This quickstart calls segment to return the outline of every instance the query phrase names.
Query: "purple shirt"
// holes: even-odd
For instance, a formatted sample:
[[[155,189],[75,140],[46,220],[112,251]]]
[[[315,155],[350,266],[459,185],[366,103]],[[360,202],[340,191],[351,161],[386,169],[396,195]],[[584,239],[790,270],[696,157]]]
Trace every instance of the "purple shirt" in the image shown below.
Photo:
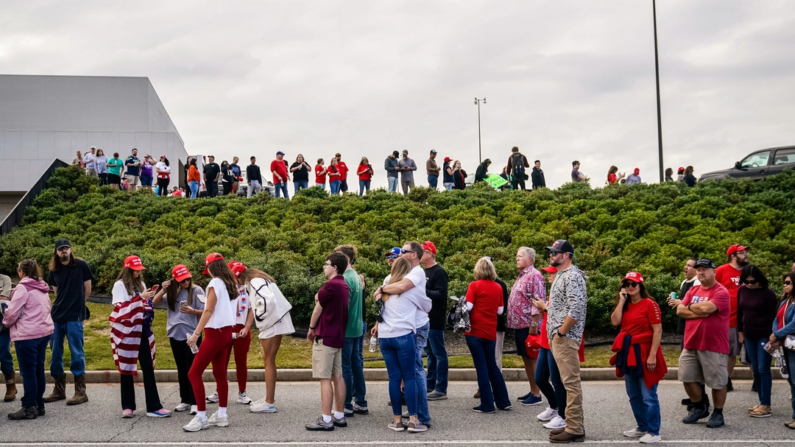
[[[343,348],[345,340],[345,331],[348,319],[348,308],[349,288],[342,274],[338,275],[325,283],[318,292],[318,302],[322,306],[322,310],[319,320],[315,329],[315,334],[317,338],[322,338],[322,345],[333,348]]]
[[[520,272],[520,274],[513,286],[508,300],[507,317],[507,327],[514,329],[522,329],[531,327],[532,317],[539,314],[538,310],[532,303],[530,296],[543,301],[546,301],[546,290],[542,274],[531,265]]]
[[[150,164],[146,162],[143,162],[141,170],[141,177],[153,177],[153,165]]]

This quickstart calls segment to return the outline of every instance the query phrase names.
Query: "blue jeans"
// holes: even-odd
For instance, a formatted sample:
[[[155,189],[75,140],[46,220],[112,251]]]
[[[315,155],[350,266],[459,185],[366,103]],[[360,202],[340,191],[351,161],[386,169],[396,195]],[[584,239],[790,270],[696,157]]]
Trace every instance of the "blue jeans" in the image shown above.
[[[795,351],[788,349],[783,349],[785,361],[789,371],[789,376],[787,380],[790,386],[791,395],[795,396],[795,374],[793,374],[793,368],[795,368]],[[791,404],[793,413],[792,414],[792,418],[795,419],[795,399],[793,399]]]
[[[151,176],[141,176],[139,177],[140,181],[140,185],[143,187],[152,187],[153,185],[153,177]]]
[[[330,189],[331,195],[337,195],[339,192],[341,181],[339,180],[335,180],[330,182]]]
[[[406,404],[410,415],[417,415],[417,406],[415,354],[412,348],[415,346],[415,334],[411,333],[400,337],[390,338],[383,338],[379,340],[382,354],[385,361],[389,378],[389,392],[393,414],[397,416],[402,414],[400,382],[404,382]]]
[[[45,391],[46,381],[44,367],[46,348],[51,336],[45,336],[37,339],[18,341],[14,342],[21,375],[23,379],[24,394],[21,399],[23,408],[35,407],[43,410],[44,405],[43,395]]]
[[[209,197],[216,197],[218,194],[218,183],[215,181],[208,181],[210,182],[206,182],[207,194],[208,192]]]
[[[191,196],[191,199],[195,199],[198,198],[199,186],[199,182],[197,181],[190,181],[189,184]]]
[[[360,196],[364,195],[364,194],[365,189],[369,194],[371,181],[369,180],[361,180],[360,178],[359,183],[359,194]]]
[[[430,329],[428,337],[428,343],[425,349],[427,356],[427,364],[428,368],[427,377],[427,391],[436,391],[443,394],[447,394],[449,361],[445,345],[444,330]]]
[[[772,356],[765,351],[764,346],[768,341],[768,339],[763,339],[753,340],[746,337],[744,341],[747,354],[747,360],[751,365],[753,373],[754,381],[757,385],[757,391],[759,399],[761,405],[771,406],[772,381],[771,368]]]
[[[637,430],[654,435],[660,435],[661,416],[659,401],[657,394],[657,383],[650,390],[646,385],[642,377],[635,377],[625,376],[625,384],[633,414],[638,425]]]
[[[476,371],[481,402],[480,406],[483,411],[495,411],[495,403],[500,408],[505,408],[511,406],[510,400],[503,376],[496,363],[495,354],[496,341],[472,336],[465,336],[467,345],[471,353]]]
[[[454,183],[444,183],[445,190],[449,191],[453,189],[454,185]]]
[[[365,398],[366,394],[366,390],[363,372],[363,357],[361,353],[363,344],[363,335],[362,337],[350,338],[346,337],[342,351],[342,373],[346,386],[345,409],[353,410],[352,402],[354,394],[356,397],[356,404],[363,407],[368,406]]]
[[[295,193],[296,193],[302,189],[307,189],[308,187],[308,180],[304,181],[294,181],[294,189]]]
[[[10,352],[10,332],[7,327],[3,332],[0,332],[0,370],[6,379],[15,372],[13,358]]]
[[[423,326],[416,329],[415,340],[416,373],[417,385],[416,389],[417,395],[417,404],[418,418],[420,423],[430,426],[430,417],[429,413],[426,388],[423,386],[427,380],[422,358],[423,351],[427,344],[430,327],[429,322]]]
[[[535,381],[544,396],[547,400],[550,408],[557,409],[560,416],[565,419],[566,397],[566,391],[561,380],[558,368],[550,349],[541,348],[538,356],[535,375]]]
[[[281,182],[274,185],[275,189],[275,197],[278,198],[280,197],[280,191],[283,192],[283,197],[289,200],[289,196],[287,188],[287,183],[285,182]]]
[[[436,189],[438,184],[438,176],[428,175],[428,182],[430,187],[434,189]]]
[[[396,177],[387,177],[388,183],[387,191],[390,193],[394,193],[397,192],[398,182],[398,178]]]
[[[70,321],[68,322],[54,322],[54,331],[51,337],[51,348],[52,354],[50,368],[50,372],[53,377],[57,377],[64,374],[63,355],[63,347],[64,337],[66,337],[70,352],[71,363],[70,364],[70,370],[76,378],[84,374],[86,366],[84,351],[83,321]]]

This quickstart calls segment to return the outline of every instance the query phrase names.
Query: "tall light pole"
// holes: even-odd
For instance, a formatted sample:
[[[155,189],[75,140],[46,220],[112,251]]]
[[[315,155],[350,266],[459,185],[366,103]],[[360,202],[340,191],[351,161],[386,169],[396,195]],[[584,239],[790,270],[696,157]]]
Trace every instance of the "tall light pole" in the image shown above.
[[[655,63],[656,87],[657,111],[658,141],[659,163],[659,172],[660,182],[664,183],[663,153],[663,145],[661,123],[660,87],[659,74],[658,48],[657,39],[656,10],[656,0],[653,0],[653,17],[654,39]]]
[[[479,163],[483,162],[482,161],[482,153],[481,132],[480,106],[481,102],[486,105],[486,98],[479,99],[476,96],[474,104],[478,106],[478,122],[479,156]]]

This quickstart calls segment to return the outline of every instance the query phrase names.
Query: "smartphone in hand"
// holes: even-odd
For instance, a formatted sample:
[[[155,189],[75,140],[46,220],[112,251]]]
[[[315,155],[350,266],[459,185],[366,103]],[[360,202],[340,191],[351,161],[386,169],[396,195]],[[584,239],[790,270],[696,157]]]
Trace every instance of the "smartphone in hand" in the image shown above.
[[[150,290],[153,292],[156,292],[158,289],[159,291],[160,285],[156,284],[152,286]]]

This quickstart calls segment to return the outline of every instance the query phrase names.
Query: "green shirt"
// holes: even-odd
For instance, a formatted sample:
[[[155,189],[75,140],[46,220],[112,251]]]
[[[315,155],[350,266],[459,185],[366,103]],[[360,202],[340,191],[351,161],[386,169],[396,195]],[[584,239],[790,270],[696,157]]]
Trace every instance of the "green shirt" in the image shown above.
[[[120,176],[121,170],[124,165],[124,161],[120,159],[114,159],[112,158],[108,160],[108,162],[111,166],[108,167],[108,170],[109,174],[117,175]]]
[[[349,288],[348,321],[345,333],[345,338],[357,338],[362,336],[363,330],[361,315],[362,315],[363,296],[363,289],[361,281],[357,272],[353,269],[349,269],[344,272],[343,277]]]

